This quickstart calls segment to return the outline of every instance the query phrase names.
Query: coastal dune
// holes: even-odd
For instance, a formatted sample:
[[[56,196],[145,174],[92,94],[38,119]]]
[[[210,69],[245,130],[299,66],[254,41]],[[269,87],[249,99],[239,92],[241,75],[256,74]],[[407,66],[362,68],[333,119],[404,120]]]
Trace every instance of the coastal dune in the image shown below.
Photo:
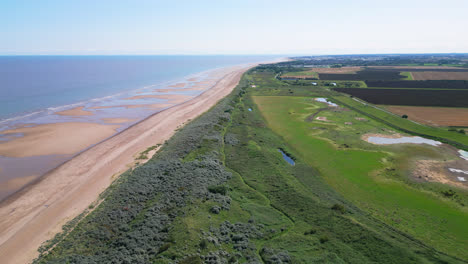
[[[38,255],[37,248],[45,241],[51,238],[60,231],[63,224],[80,214],[92,203],[98,199],[100,193],[106,189],[119,174],[127,170],[137,154],[149,147],[157,144],[161,144],[172,136],[177,128],[208,110],[221,99],[230,93],[238,83],[242,75],[246,70],[254,65],[227,68],[224,74],[211,89],[194,98],[155,114],[112,137],[88,149],[49,173],[36,183],[27,187],[0,204],[0,259],[2,263],[29,263]]]

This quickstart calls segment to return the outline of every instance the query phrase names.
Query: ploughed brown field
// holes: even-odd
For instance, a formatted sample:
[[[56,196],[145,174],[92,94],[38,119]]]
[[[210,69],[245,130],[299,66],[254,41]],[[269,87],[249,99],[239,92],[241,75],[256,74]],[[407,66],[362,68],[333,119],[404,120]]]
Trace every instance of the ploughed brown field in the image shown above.
[[[422,71],[418,72],[411,72],[412,75],[414,80],[468,80],[468,72],[447,72],[427,71]]]
[[[320,73],[337,74],[343,74],[348,73],[346,74],[356,73],[356,72],[361,70],[361,67],[343,67],[341,68],[309,68],[308,72],[309,71]]]
[[[424,124],[434,126],[453,126],[468,127],[468,108],[461,108],[439,107],[430,107],[408,106],[383,106],[388,110],[395,114],[400,115],[408,114],[408,119]]]
[[[429,70],[434,69],[460,69],[459,67],[441,66],[368,66],[368,68],[373,69],[425,69]]]

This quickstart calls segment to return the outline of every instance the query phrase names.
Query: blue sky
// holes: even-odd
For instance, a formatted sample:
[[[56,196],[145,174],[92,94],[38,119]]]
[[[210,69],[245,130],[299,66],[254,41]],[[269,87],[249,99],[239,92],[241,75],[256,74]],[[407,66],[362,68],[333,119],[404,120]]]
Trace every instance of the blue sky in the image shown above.
[[[0,0],[0,54],[320,54],[468,52],[468,0],[395,0],[391,1],[363,0],[349,0],[303,1],[299,0],[277,1],[249,0],[215,1],[199,0],[195,1],[103,0],[56,1],[52,0]]]

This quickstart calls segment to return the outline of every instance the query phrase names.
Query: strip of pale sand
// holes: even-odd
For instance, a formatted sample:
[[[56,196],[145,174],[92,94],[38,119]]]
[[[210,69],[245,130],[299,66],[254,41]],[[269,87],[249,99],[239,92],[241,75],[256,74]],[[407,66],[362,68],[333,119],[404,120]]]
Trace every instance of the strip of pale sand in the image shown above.
[[[242,75],[249,67],[232,67],[225,70],[225,75],[219,80],[215,86],[193,99],[160,112],[108,139],[88,149],[49,173],[36,183],[25,188],[8,199],[2,202],[0,206],[0,258],[4,264],[15,263],[27,263],[37,256],[37,248],[45,241],[51,238],[60,231],[63,224],[80,214],[92,203],[97,200],[100,193],[106,189],[117,175],[128,169],[127,165],[132,163],[136,154],[155,144],[162,143],[174,134],[175,129],[208,110],[221,99],[230,93],[239,81]]]
[[[157,108],[165,108],[169,106],[173,106],[175,104],[162,103],[158,103],[160,104],[147,104],[129,105],[124,105],[106,106],[100,106],[90,107],[93,109],[106,109],[122,107],[129,109],[136,108],[141,108],[145,107],[154,109]]]
[[[169,103],[181,103],[190,99],[194,97],[192,96],[180,94],[164,94],[162,95],[142,95],[134,96],[127,98],[124,99],[129,100],[135,100],[149,98],[161,99],[168,100]]]
[[[115,133],[119,125],[104,125],[93,123],[69,122],[71,123],[55,123],[38,125],[33,127],[26,127],[10,130],[2,131],[1,134],[16,133],[24,134],[24,136],[0,143],[0,155],[8,157],[25,157],[60,154],[74,154],[96,143],[109,137]]]
[[[101,120],[105,122],[105,123],[114,124],[118,124],[125,123],[133,121],[135,121],[135,119],[119,118],[102,118]]]
[[[83,110],[84,106],[79,106],[81,107],[78,107],[71,109],[58,112],[54,113],[56,114],[64,116],[89,116],[94,114],[92,112]]]
[[[187,84],[183,83],[178,83],[171,85],[168,87],[181,88],[185,87],[185,85]]]

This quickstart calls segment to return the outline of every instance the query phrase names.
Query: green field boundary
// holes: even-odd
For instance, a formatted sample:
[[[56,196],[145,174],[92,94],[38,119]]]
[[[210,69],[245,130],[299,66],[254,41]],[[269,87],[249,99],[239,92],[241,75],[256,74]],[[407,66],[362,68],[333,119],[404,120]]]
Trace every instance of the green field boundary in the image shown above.
[[[451,145],[459,149],[463,150],[468,151],[468,144],[461,143],[457,141],[440,136],[433,135],[425,133],[418,132],[414,130],[405,128],[401,126],[397,125],[393,122],[389,121],[388,122],[389,118],[385,119],[372,114],[367,111],[360,110],[356,107],[354,107],[348,103],[346,103],[342,100],[337,99],[336,97],[332,97],[333,101],[350,109],[359,113],[382,123],[386,125],[395,129],[411,135],[423,137],[434,140]],[[375,106],[374,109],[378,110],[388,115],[390,117],[395,118],[398,116],[392,116],[385,111]],[[414,122],[415,125],[423,126],[421,124]],[[373,105],[366,103],[370,106],[374,106]],[[362,102],[357,102],[360,103]]]

